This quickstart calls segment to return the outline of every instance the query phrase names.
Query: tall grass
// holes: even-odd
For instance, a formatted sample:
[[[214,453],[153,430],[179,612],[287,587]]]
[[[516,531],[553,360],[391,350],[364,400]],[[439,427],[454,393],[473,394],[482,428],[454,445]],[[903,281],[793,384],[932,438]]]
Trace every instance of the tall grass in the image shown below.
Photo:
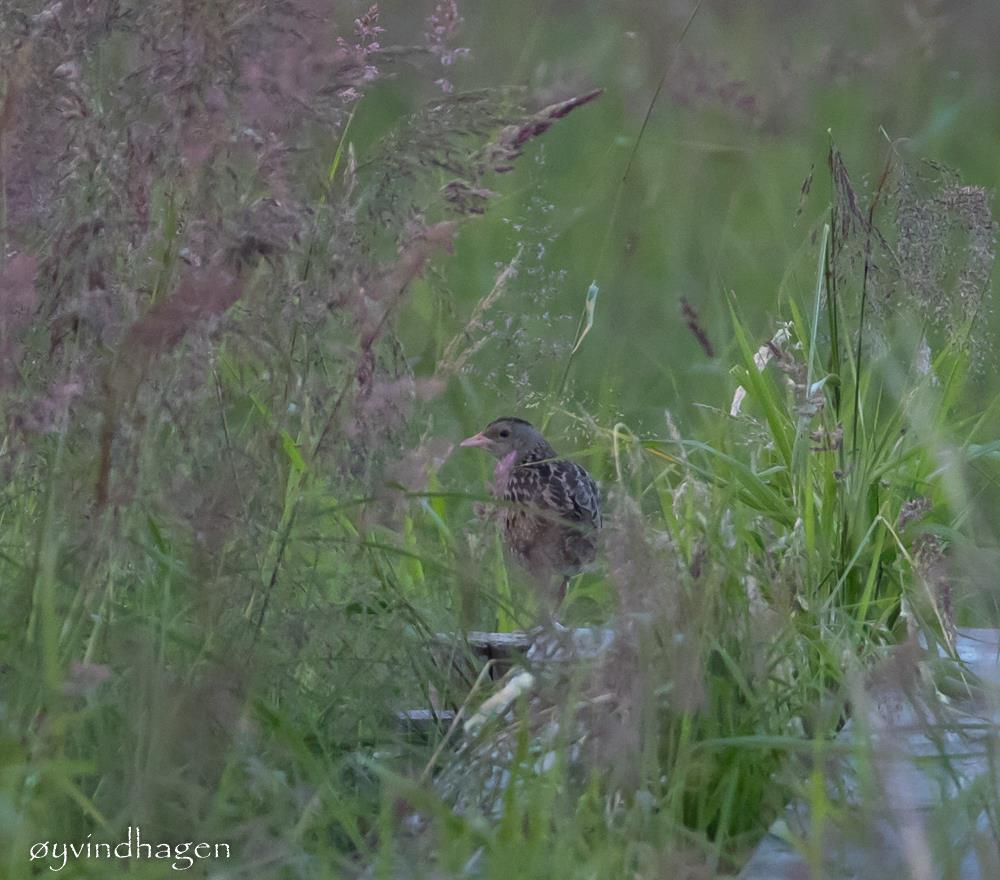
[[[390,853],[418,849],[420,863],[456,846],[461,856],[448,870],[482,870],[487,876],[513,865],[527,877],[582,869],[598,876],[656,876],[666,871],[710,875],[733,866],[794,795],[812,804],[815,836],[800,842],[818,873],[824,869],[823,816],[831,810],[825,783],[827,763],[844,748],[832,740],[868,687],[857,683],[889,658],[888,647],[903,640],[954,652],[955,600],[975,506],[966,470],[984,452],[975,433],[983,418],[960,412],[971,349],[967,329],[949,325],[942,349],[927,359],[928,325],[893,318],[872,306],[878,297],[905,296],[917,312],[921,306],[890,262],[909,229],[889,229],[900,203],[910,198],[903,167],[880,179],[864,223],[848,229],[842,216],[865,196],[842,190],[815,238],[813,282],[805,295],[787,301],[788,318],[767,341],[756,342],[732,299],[734,395],[729,407],[707,417],[707,440],[684,439],[671,424],[663,439],[636,438],[624,425],[596,432],[590,455],[608,477],[607,582],[616,594],[616,645],[598,660],[545,670],[534,697],[506,715],[479,745],[464,744],[439,780],[438,791],[466,817],[494,816],[489,832],[442,818],[399,777],[390,785],[433,830],[393,835]],[[584,584],[569,600],[587,602],[595,587]],[[903,666],[889,677],[917,672],[915,654]],[[831,149],[830,169],[844,175],[840,154]],[[879,228],[879,206],[891,220]],[[854,246],[862,259],[842,258]]]
[[[4,197],[0,324],[3,487],[0,491],[0,858],[6,878],[38,876],[54,862],[28,857],[36,842],[120,841],[133,825],[150,841],[226,841],[233,855],[194,867],[206,876],[710,876],[733,871],[791,797],[804,794],[822,813],[822,770],[869,672],[907,637],[951,648],[955,622],[992,613],[988,595],[968,595],[993,541],[977,480],[994,480],[996,407],[982,385],[993,228],[986,194],[897,154],[875,187],[854,189],[838,151],[829,152],[830,189],[800,209],[809,223],[779,299],[721,288],[727,319],[704,326],[696,296],[680,313],[714,372],[693,419],[635,420],[610,387],[587,395],[576,372],[613,362],[606,328],[644,306],[605,266],[553,270],[546,248],[561,246],[553,217],[573,213],[542,198],[537,181],[559,174],[560,128],[579,134],[601,93],[587,86],[535,98],[516,89],[457,89],[466,35],[455,3],[435,3],[414,34],[392,34],[377,9],[331,12],[320,3],[107,4],[3,12],[4,74],[0,134]],[[573,585],[563,618],[615,631],[604,650],[493,681],[459,636],[464,630],[530,626],[531,600],[503,561],[484,468],[452,455],[455,439],[493,415],[491,394],[507,393],[603,481],[607,525],[601,568]],[[730,82],[699,93],[744,119],[753,103]],[[671,366],[642,392],[647,410],[671,408]],[[502,221],[517,243],[498,266],[483,258]],[[579,326],[556,305],[562,287],[588,293]],[[119,866],[76,857],[64,874],[103,877]],[[438,714],[430,728],[403,727],[399,713],[421,707]],[[162,861],[132,860],[132,876],[162,876]],[[398,112],[400,79],[417,95],[412,112]],[[820,839],[799,841],[820,864]],[[658,340],[674,328],[648,321]]]

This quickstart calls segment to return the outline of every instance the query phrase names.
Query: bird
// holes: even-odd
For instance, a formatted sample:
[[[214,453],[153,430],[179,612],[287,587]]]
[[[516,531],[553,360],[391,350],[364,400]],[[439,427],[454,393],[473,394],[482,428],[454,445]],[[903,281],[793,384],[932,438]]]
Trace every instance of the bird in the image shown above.
[[[500,518],[506,551],[545,590],[547,599],[554,599],[556,607],[561,605],[571,578],[594,562],[602,521],[599,489],[592,477],[581,465],[558,456],[554,448],[530,422],[514,417],[502,417],[494,420],[480,432],[462,441],[459,446],[482,448],[497,459],[494,475],[493,494],[504,503]]]

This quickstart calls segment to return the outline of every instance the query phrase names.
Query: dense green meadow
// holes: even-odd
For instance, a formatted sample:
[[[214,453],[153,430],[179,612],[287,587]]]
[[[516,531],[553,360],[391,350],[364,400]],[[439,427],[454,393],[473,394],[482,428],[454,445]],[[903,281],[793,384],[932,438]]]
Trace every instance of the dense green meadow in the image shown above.
[[[956,625],[996,626],[1000,431],[993,208],[1000,163],[1000,13],[991,4],[762,2],[389,2],[101,0],[44,4],[33,0],[0,10],[0,804],[0,877],[163,877],[178,869],[211,878],[731,877],[793,797],[835,820],[823,780],[844,721],[887,679],[936,707],[975,687],[949,657]],[[457,443],[502,414],[528,419],[601,482],[605,523],[599,564],[572,583],[559,619],[617,632],[607,651],[532,669],[534,681],[482,667],[460,634],[531,628],[539,612],[521,574],[504,563],[489,493],[492,460]],[[986,808],[994,819],[968,846],[1000,852],[996,778],[942,809],[941,827]],[[91,845],[124,841],[133,827],[170,853],[112,861]],[[957,854],[931,837],[920,848],[947,877]],[[822,828],[797,844],[824,877]],[[460,718],[406,726],[400,714],[417,708]],[[228,854],[191,858],[198,841],[228,846]],[[492,716],[486,699],[525,690]],[[876,785],[858,809],[882,810]]]

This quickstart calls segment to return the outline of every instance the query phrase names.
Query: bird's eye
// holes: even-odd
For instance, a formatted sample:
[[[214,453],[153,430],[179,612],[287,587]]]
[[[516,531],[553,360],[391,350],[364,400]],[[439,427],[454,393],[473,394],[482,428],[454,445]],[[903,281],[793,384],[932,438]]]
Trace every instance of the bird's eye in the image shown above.
[[[499,437],[504,438],[508,438],[510,435],[510,431],[507,429],[502,429],[499,433]]]

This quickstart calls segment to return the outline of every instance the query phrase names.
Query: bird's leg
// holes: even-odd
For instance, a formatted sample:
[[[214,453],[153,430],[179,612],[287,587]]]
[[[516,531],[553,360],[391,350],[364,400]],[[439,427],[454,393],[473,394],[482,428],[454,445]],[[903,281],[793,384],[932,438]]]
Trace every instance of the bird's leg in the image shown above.
[[[571,577],[567,575],[563,575],[556,590],[551,620],[550,622],[556,632],[564,631],[565,627],[560,623],[559,618],[567,593]]]
[[[565,600],[567,593],[569,584],[571,579],[569,575],[564,575],[557,590],[556,597],[556,605],[557,609],[562,605]]]

